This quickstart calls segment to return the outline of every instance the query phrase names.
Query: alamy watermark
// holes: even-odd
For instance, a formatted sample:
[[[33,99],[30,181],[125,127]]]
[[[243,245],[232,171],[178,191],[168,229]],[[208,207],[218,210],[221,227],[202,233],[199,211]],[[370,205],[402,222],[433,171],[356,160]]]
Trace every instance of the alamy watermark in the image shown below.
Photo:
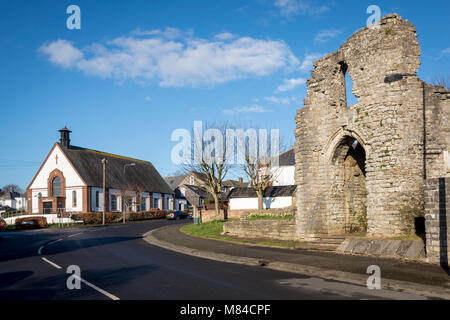
[[[69,30],[80,30],[81,28],[81,10],[79,6],[75,5],[71,5],[67,7],[66,13],[70,15],[67,19],[66,21],[66,25]]]
[[[66,273],[71,275],[67,278],[66,284],[68,289],[71,290],[80,290],[81,288],[81,270],[79,266],[75,265],[70,265],[67,269]]]
[[[172,162],[176,165],[200,165],[203,161],[208,162],[226,163],[228,165],[243,165],[249,162],[253,164],[266,164],[269,162],[274,166],[278,166],[278,158],[280,151],[280,129],[271,129],[269,134],[269,129],[256,129],[252,128],[248,129],[232,128],[207,128],[205,131],[202,121],[195,121],[194,126],[192,131],[182,128],[174,130],[171,136],[171,141],[179,143],[172,148],[171,157]]]
[[[370,5],[367,9],[366,13],[369,14],[371,14],[367,20],[367,27],[370,29],[378,29],[380,28],[381,14],[381,8],[377,5]]]
[[[372,265],[367,268],[367,274],[371,274],[370,275],[367,280],[366,284],[368,289],[371,290],[381,290],[381,270],[379,266],[375,265]]]

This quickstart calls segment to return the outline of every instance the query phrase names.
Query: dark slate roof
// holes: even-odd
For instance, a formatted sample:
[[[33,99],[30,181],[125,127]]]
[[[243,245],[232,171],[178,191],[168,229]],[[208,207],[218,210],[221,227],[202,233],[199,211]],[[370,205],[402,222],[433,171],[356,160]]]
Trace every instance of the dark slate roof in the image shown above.
[[[231,187],[233,188],[242,187],[244,188],[248,186],[248,182],[241,182],[233,180],[227,180],[222,182],[222,185],[226,187]]]
[[[212,198],[211,194],[202,188],[197,186],[187,185],[184,186],[188,188],[192,191],[197,195],[200,197],[204,199],[212,199]]]
[[[280,154],[279,159],[279,166],[294,166],[295,164],[295,154],[293,149],[290,150],[282,154]]]
[[[177,176],[165,177],[164,179],[169,186],[174,190],[177,188],[184,179],[186,176],[187,175],[183,175],[181,176]]]
[[[150,162],[116,155],[79,147],[72,146],[68,149],[59,144],[59,145],[78,173],[88,186],[101,187],[103,184],[102,159],[107,159],[107,163],[106,188],[134,190],[144,192],[151,192],[158,193],[173,194],[174,192]],[[123,172],[124,164],[136,163],[135,167],[127,167],[126,172],[126,184],[123,180]]]
[[[264,197],[284,197],[293,196],[297,187],[294,185],[292,186],[282,186],[268,187],[264,192]],[[237,198],[258,198],[255,190],[251,188],[235,188],[228,193],[228,199]]]

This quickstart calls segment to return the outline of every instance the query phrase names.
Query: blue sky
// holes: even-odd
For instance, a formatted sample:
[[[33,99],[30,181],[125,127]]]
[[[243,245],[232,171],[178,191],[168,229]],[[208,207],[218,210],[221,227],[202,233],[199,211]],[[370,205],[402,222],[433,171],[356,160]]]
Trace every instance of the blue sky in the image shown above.
[[[65,126],[72,130],[72,144],[151,161],[165,177],[178,169],[170,160],[171,149],[176,145],[169,139],[174,129],[181,128],[191,129],[195,119],[207,122],[230,121],[260,127],[280,128],[284,141],[294,143],[295,111],[302,106],[312,60],[334,51],[355,31],[365,26],[368,16],[366,10],[369,5],[379,5],[383,15],[396,12],[416,25],[422,50],[420,77],[429,82],[435,74],[450,75],[450,3],[446,1],[349,1],[265,0],[239,1],[111,0],[45,0],[41,1],[1,0],[0,5],[0,93],[1,123],[0,185],[15,183],[26,188],[52,146],[59,139],[57,130]],[[81,8],[81,30],[68,30],[66,26],[66,8],[74,3]]]

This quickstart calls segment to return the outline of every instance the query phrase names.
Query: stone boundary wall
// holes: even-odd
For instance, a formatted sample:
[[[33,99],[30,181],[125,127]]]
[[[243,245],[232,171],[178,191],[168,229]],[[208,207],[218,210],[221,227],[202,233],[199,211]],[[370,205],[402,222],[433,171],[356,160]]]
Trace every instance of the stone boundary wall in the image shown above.
[[[289,241],[296,241],[296,225],[294,220],[255,220],[251,221],[247,220],[241,220],[239,221],[232,221],[224,224],[224,234],[241,238],[259,239],[257,238]]]
[[[238,219],[241,217],[241,213],[248,210],[227,210],[225,213],[222,209],[221,211],[221,215],[217,216],[215,210],[202,210],[201,217],[201,219],[203,223],[210,222],[216,220],[223,220],[224,218],[224,214],[227,219]]]
[[[428,261],[432,263],[436,263],[441,265],[444,267],[448,267],[448,261],[450,254],[450,248],[448,244],[450,236],[450,177],[445,178],[427,179],[425,187],[425,211],[426,243],[426,249]]]

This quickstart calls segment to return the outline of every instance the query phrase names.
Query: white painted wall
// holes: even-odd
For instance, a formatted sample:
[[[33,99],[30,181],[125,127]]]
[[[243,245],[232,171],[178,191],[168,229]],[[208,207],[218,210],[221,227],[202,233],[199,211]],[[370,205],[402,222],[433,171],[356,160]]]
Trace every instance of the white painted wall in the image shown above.
[[[67,211],[76,212],[82,212],[83,208],[83,189],[80,187],[76,188],[72,187],[70,188],[66,188],[66,209]],[[74,190],[76,193],[76,206],[73,206],[73,194]]]
[[[7,225],[14,225],[16,220],[16,219],[21,218],[40,217],[44,217],[47,219],[47,223],[50,224],[66,223],[70,223],[74,222],[72,219],[68,218],[58,218],[56,214],[51,214],[47,215],[26,215],[8,218],[4,219]]]
[[[273,173],[274,178],[273,185],[276,186],[288,186],[295,185],[295,180],[294,176],[295,172],[295,166],[284,166],[282,167],[275,167],[271,169]]]
[[[232,198],[229,202],[230,210],[249,210],[258,209],[258,198]],[[270,198],[268,197],[264,198],[264,209],[273,209],[284,208],[292,206],[292,197],[290,196],[288,197],[282,197]]]
[[[39,210],[39,193],[41,193],[42,197],[47,197],[48,193],[47,194],[47,189],[38,189],[36,190],[32,190],[32,213],[40,213]]]
[[[66,182],[66,209],[72,211],[81,212],[82,210],[83,197],[82,188],[84,183],[72,166],[58,145],[56,145],[37,176],[30,187],[32,194],[32,213],[39,213],[39,201],[38,194],[41,193],[43,198],[49,196],[47,192],[49,174],[56,169],[60,170],[64,175]],[[72,205],[72,191],[77,190],[77,205],[74,209]],[[58,160],[56,163],[56,156]]]
[[[54,149],[38,175],[33,183],[30,188],[33,189],[47,189],[47,183],[50,173],[56,169],[62,171],[64,176],[66,180],[66,188],[71,187],[77,187],[84,186],[83,182],[71,165],[67,159],[58,145]],[[56,165],[56,156],[58,156],[58,162]]]
[[[8,199],[0,200],[0,206],[7,206],[13,209],[18,210],[27,210],[27,206],[28,202],[26,197],[18,197],[14,199]]]

